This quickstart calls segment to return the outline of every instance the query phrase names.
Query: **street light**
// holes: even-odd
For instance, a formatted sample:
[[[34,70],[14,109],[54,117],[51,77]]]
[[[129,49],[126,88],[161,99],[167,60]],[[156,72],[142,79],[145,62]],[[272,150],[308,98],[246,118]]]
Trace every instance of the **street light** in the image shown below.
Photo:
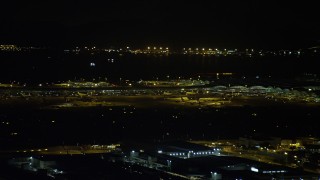
[[[286,152],[284,152],[285,158],[285,162],[287,165],[288,161],[288,153]]]
[[[167,160],[167,165],[169,170],[171,170],[171,163],[172,161],[171,160]]]
[[[217,172],[209,172],[211,173],[211,177],[213,180],[217,180],[218,179],[218,175]]]

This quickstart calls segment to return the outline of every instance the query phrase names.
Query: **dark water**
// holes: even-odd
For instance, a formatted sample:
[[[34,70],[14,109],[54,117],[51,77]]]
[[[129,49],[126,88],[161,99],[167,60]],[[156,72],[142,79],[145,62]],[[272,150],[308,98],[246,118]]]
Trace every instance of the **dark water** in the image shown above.
[[[309,56],[297,57],[294,56],[284,57],[277,56],[273,57],[245,57],[233,56],[222,57],[194,55],[181,55],[173,54],[168,56],[164,55],[140,55],[128,54],[98,53],[92,54],[88,53],[72,54],[67,54],[62,51],[44,50],[39,51],[23,52],[1,52],[0,55],[0,78],[1,82],[14,80],[18,81],[31,83],[36,82],[55,82],[60,80],[79,79],[83,78],[92,80],[93,78],[97,79],[106,79],[117,82],[120,78],[134,80],[145,79],[166,78],[169,74],[173,79],[181,76],[188,77],[225,72],[232,72],[238,74],[239,76],[248,75],[256,76],[271,75],[275,77],[295,77],[305,73],[318,73],[317,65],[318,61],[318,57]],[[90,63],[95,63],[95,66],[91,68]]]

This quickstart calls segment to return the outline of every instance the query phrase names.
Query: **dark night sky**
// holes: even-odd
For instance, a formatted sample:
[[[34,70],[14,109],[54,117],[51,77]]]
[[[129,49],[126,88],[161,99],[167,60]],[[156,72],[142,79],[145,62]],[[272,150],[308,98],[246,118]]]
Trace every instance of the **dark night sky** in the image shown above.
[[[9,43],[44,45],[83,45],[81,44],[142,46],[151,45],[187,46],[194,47],[198,46],[209,47],[234,47],[243,48],[247,47],[268,48],[277,48],[306,47],[320,44],[320,18],[316,1],[302,1],[298,2],[288,1],[283,2],[271,1],[217,1],[193,0],[189,1],[175,0],[133,0],[129,1],[113,0],[95,2],[90,0],[82,1],[71,1],[60,2],[51,0],[37,2],[27,1],[18,2],[13,1],[2,2],[0,9],[0,20],[1,24],[0,35],[0,44]]]

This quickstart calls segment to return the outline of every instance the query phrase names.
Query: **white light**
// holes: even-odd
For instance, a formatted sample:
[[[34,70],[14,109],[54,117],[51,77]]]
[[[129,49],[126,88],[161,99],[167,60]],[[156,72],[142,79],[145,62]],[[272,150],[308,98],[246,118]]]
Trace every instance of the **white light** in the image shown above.
[[[257,168],[253,167],[251,167],[251,171],[255,172],[259,172],[259,170]]]

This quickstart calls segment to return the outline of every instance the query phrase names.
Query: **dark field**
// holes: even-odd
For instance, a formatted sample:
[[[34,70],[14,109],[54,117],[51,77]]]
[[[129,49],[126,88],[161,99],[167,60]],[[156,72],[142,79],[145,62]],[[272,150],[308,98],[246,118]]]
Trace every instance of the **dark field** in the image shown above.
[[[320,116],[319,106],[304,106],[297,104],[273,104],[247,105],[236,107],[229,106],[225,107],[211,107],[195,105],[178,105],[174,104],[165,106],[161,105],[156,105],[156,101],[148,99],[146,106],[142,107],[144,99],[138,99],[141,101],[139,107],[134,107],[132,102],[125,106],[118,106],[116,102],[113,105],[105,106],[66,107],[62,108],[40,108],[34,105],[30,105],[21,107],[2,107],[0,111],[1,115],[0,134],[3,141],[4,148],[19,148],[26,147],[70,144],[74,145],[78,144],[94,144],[109,143],[133,140],[142,140],[155,142],[164,140],[175,139],[187,140],[235,138],[246,135],[259,135],[285,137],[318,136],[320,131],[318,124],[318,120]]]

